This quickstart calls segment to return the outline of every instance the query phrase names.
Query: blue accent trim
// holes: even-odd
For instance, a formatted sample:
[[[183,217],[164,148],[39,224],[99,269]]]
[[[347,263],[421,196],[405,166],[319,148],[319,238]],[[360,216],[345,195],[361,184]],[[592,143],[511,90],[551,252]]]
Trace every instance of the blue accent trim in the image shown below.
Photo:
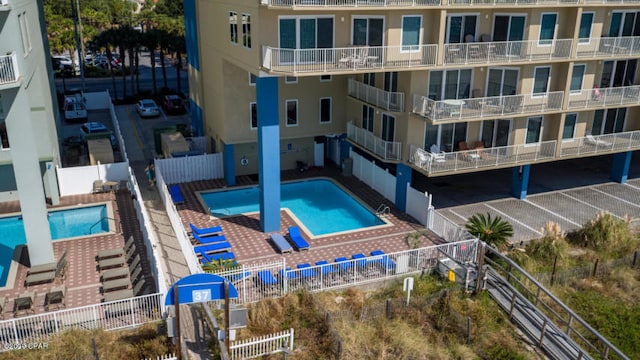
[[[519,199],[524,200],[527,195],[529,178],[531,165],[524,165],[519,167],[514,167],[512,170],[511,194]]]
[[[396,170],[396,187],[395,202],[396,206],[400,211],[405,212],[406,210],[407,185],[411,183],[412,173],[412,168],[402,163],[398,163]]]
[[[280,231],[280,147],[278,97],[278,77],[258,77],[256,81],[256,88],[258,127],[258,160],[260,203],[260,219],[262,232]]]
[[[195,70],[200,70],[199,61],[198,31],[197,22],[197,11],[196,0],[184,0],[183,3],[184,17],[185,33],[186,47],[188,58],[188,62]]]
[[[630,150],[629,152],[619,153],[613,155],[613,159],[611,169],[611,179],[619,183],[623,184],[627,182],[631,161],[632,156],[632,152]]]
[[[342,164],[342,161],[350,156],[350,152],[352,145],[347,139],[347,134],[342,134],[339,139],[340,143],[340,160]]]
[[[224,144],[223,149],[223,155],[224,177],[227,186],[235,186],[235,163],[234,144]]]
[[[189,99],[190,107],[191,126],[195,136],[204,136],[203,122],[202,109],[191,99]]]

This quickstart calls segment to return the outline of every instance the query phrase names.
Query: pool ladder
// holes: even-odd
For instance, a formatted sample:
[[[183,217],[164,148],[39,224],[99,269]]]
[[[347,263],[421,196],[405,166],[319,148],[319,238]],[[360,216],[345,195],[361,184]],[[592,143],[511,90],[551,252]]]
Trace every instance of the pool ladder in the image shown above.
[[[390,207],[386,205],[383,203],[384,204],[380,204],[376,211],[376,216],[379,217],[388,216],[390,213]]]
[[[89,230],[89,235],[92,234],[93,234],[93,228],[97,225],[101,224],[102,221],[106,219],[106,220],[110,220],[114,221],[115,224],[117,224],[117,222],[114,218],[108,217],[102,217],[102,218],[91,226]],[[116,229],[116,232],[119,232],[118,229]]]

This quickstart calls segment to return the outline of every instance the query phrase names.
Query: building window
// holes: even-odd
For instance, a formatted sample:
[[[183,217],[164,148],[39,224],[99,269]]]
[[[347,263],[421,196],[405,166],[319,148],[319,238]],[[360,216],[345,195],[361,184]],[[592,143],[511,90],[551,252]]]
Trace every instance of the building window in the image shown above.
[[[249,81],[249,85],[251,86],[255,86],[256,84],[256,82],[257,76],[251,73],[248,73]]]
[[[608,37],[619,37],[640,36],[640,24],[637,23],[640,17],[640,12],[634,11],[614,11],[611,15],[610,27]]]
[[[250,105],[250,127],[251,129],[255,129],[258,127],[257,112],[257,106],[256,102],[251,102]]]
[[[420,43],[420,35],[422,16],[406,16],[402,15],[402,30],[401,37],[402,51],[418,51]]]
[[[548,92],[548,88],[550,72],[551,68],[550,66],[545,66],[541,67],[536,67],[534,73],[533,95],[543,95]]]
[[[32,48],[30,37],[28,24],[27,19],[26,12],[22,12],[24,13],[18,15],[18,17],[20,28],[21,36],[23,51],[24,56],[27,56],[30,52]]]
[[[363,83],[367,85],[374,86],[375,88],[375,82],[376,74],[374,73],[364,73],[363,76]]]
[[[543,13],[541,17],[540,28],[539,41],[539,45],[550,45],[555,37],[555,32],[557,17],[557,13]]]
[[[286,76],[285,79],[285,83],[288,84],[294,84],[298,82],[298,78],[294,76]]]
[[[581,18],[579,30],[579,43],[589,43],[591,34],[594,15],[594,12],[583,12]]]
[[[237,12],[231,11],[229,13],[230,34],[230,39],[231,43],[237,44],[238,42],[238,35],[237,16]]]
[[[476,31],[479,15],[451,15],[447,17],[446,43],[461,43],[465,41],[465,38],[476,38]]]
[[[292,100],[286,100],[285,106],[286,112],[286,126],[297,126],[298,124],[298,101],[299,100],[296,99]]]
[[[332,76],[330,75],[321,75],[320,77],[320,81],[323,82],[330,82],[332,80]]]
[[[383,42],[384,26],[384,17],[364,16],[354,16],[352,22],[352,45],[357,46],[382,46]]]
[[[242,24],[243,42],[243,46],[247,48],[251,48],[251,18],[250,14],[242,14]]]
[[[541,117],[530,117],[527,121],[526,144],[531,144],[540,142],[543,118]]]
[[[373,132],[373,131],[374,123],[373,125],[375,111],[373,107],[370,107],[366,105],[362,105],[362,128],[369,131],[369,132]]]
[[[279,47],[286,49],[304,49],[327,48],[333,48],[334,29],[334,17],[298,18],[283,17],[279,19]],[[308,55],[313,57],[313,54]]]
[[[568,139],[573,139],[575,135],[575,129],[577,121],[577,113],[570,113],[566,114],[565,119],[562,138],[563,140]]]
[[[392,116],[387,114],[383,114],[382,117],[382,131],[381,136],[382,140],[386,141],[393,142],[395,138],[395,117]]]
[[[466,99],[470,97],[470,90],[472,78],[472,69],[452,69],[454,70],[440,71],[429,71],[428,98],[438,101],[444,99]]]
[[[571,93],[580,93],[582,89],[583,84],[583,80],[586,69],[586,64],[574,64],[571,77],[570,90]]]
[[[320,98],[320,105],[319,103],[320,109],[319,114],[320,118],[319,120],[321,124],[331,123],[332,119],[332,98],[330,97],[326,97],[324,98]]]

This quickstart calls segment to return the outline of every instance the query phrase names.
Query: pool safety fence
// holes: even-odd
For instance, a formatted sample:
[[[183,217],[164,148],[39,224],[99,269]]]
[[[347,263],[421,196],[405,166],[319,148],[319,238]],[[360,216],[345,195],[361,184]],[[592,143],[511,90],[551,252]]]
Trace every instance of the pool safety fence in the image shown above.
[[[459,263],[470,263],[475,262],[479,240],[473,239],[374,256],[370,256],[360,259],[351,259],[340,262],[331,262],[325,265],[302,268],[288,268],[285,260],[268,263],[242,266],[222,272],[214,273],[228,279],[234,284],[239,296],[231,301],[237,304],[254,303],[266,298],[274,298],[283,296],[301,289],[309,291],[325,291],[361,285],[390,279],[436,269],[440,260],[452,259]]]
[[[249,359],[279,353],[288,353],[293,351],[294,341],[294,329],[290,327],[290,329],[272,334],[253,338],[236,341],[230,344],[231,360],[240,359]]]
[[[217,153],[215,154],[209,154],[163,159],[156,159],[155,164],[156,172],[160,169],[167,184],[183,183],[204,180],[219,179],[224,177],[223,162],[223,153]]]
[[[156,178],[156,187],[164,205],[172,227],[188,266],[190,274],[202,273],[203,272],[188,235],[181,218],[173,202],[168,190],[164,175],[164,167],[159,163],[163,160],[155,160]]]
[[[374,161],[369,161],[351,149],[350,156],[353,160],[353,175],[381,194],[387,199],[394,203],[395,203],[396,189],[396,177],[389,173],[388,171],[377,166]]]
[[[97,304],[74,308],[66,309],[13,319],[0,321],[0,351],[10,349],[10,344],[18,344],[44,342],[49,338],[70,329],[93,330],[93,329],[120,330],[134,328],[149,323],[163,320],[165,293],[156,293],[112,302]]]

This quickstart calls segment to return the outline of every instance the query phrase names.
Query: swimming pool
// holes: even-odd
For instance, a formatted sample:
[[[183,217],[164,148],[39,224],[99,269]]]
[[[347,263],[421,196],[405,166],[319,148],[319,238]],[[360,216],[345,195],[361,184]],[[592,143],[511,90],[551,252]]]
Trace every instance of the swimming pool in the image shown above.
[[[107,217],[107,206],[104,204],[95,206],[52,211],[49,212],[49,222],[52,239],[56,240],[107,232],[109,231],[109,223]],[[0,233],[3,237],[0,241],[0,287],[5,286],[15,248],[19,245],[26,244],[26,238],[22,217],[20,216],[0,217]]]
[[[342,189],[331,180],[323,179],[315,179],[303,181],[289,182],[281,184],[281,208],[288,208],[304,225],[314,236],[358,229],[386,224],[372,212]],[[258,187],[249,187],[231,190],[200,192],[204,205],[209,208],[212,215],[218,217],[255,212],[259,212],[259,196]]]

